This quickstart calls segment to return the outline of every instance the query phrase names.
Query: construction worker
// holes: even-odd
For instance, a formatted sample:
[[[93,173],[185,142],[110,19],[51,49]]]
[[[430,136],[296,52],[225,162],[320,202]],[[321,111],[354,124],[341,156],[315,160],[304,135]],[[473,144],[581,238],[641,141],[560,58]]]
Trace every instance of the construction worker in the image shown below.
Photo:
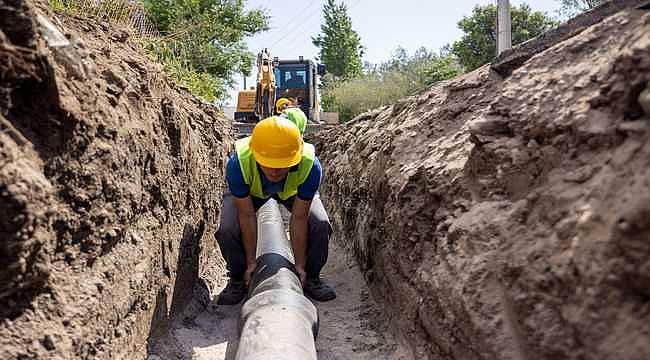
[[[336,298],[336,292],[320,278],[320,273],[328,258],[328,246],[332,228],[318,193],[322,174],[320,163],[311,144],[304,142],[297,126],[287,119],[279,116],[272,116],[259,122],[254,128],[252,136],[236,141],[236,151],[230,158],[226,167],[226,176],[229,191],[224,195],[220,226],[216,236],[230,276],[228,284],[219,296],[218,304],[237,304],[244,298],[256,265],[256,212],[268,199],[273,198],[288,209],[291,213],[290,228],[290,238],[295,260],[295,266],[306,294],[317,301],[327,301]]]
[[[276,112],[281,116],[286,118],[293,122],[297,126],[302,136],[304,133],[307,121],[307,117],[301,109],[292,101],[286,98],[281,98],[276,101]]]

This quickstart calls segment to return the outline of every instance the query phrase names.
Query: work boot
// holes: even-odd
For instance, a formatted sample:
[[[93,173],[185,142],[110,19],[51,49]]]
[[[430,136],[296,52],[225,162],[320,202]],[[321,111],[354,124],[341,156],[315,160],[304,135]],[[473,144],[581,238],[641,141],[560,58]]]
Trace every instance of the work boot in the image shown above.
[[[217,301],[217,305],[235,305],[241,302],[247,293],[247,289],[243,280],[236,280],[231,278],[226,286],[219,295]]]
[[[325,282],[319,277],[312,277],[314,278],[309,278],[305,281],[304,290],[305,294],[311,298],[315,300],[323,302],[332,300],[336,298],[336,293],[334,289]]]

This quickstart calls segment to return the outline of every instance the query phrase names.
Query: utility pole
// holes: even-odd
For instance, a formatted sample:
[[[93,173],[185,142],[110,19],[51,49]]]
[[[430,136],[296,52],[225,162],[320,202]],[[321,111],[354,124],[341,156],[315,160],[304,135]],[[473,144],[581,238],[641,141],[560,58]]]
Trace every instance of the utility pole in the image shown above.
[[[511,24],[511,19],[510,4],[509,0],[497,0],[497,56],[501,54],[502,52],[511,48],[512,47]]]

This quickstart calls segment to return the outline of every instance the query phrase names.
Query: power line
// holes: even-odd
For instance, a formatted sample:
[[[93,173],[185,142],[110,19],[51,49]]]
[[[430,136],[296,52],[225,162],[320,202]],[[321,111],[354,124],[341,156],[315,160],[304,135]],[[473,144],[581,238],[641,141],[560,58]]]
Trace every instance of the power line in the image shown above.
[[[293,22],[301,18],[303,14],[317,2],[317,0],[313,0],[289,19],[285,26],[279,29],[288,28],[292,24],[296,24]],[[269,34],[268,38],[264,39],[263,43],[268,43],[273,42],[271,46],[267,46],[265,47],[270,48],[276,44],[284,38],[290,31],[288,32],[280,33],[279,36],[281,37],[273,41],[273,37],[279,34]],[[301,25],[299,22],[297,26]]]
[[[306,24],[308,19],[310,19],[315,15],[313,14],[317,14],[321,13],[318,11],[314,11],[316,12],[313,12],[303,20],[300,21],[295,23],[297,24],[290,29],[285,32],[285,34],[278,39],[269,46],[270,49],[288,36],[292,34],[297,30],[301,28]],[[310,5],[307,7],[311,7],[316,1],[314,0],[309,4]],[[293,18],[293,20],[297,20],[297,16]]]
[[[314,11],[305,18],[303,19],[290,29],[286,30],[283,35],[269,45],[264,45],[265,48],[269,48],[272,52],[272,54],[283,53],[276,50],[284,50],[293,45],[295,46],[294,42],[302,36],[303,37],[302,41],[311,41],[311,37],[305,36],[303,30],[312,24],[309,21],[316,15],[321,13],[321,11]],[[362,3],[362,0],[350,0],[347,4],[346,3],[348,12]],[[313,6],[316,0],[313,0],[297,14],[291,18],[295,21],[300,15]],[[277,49],[273,49],[275,45],[286,39]],[[263,45],[270,41],[264,41]]]
[[[294,33],[294,34],[289,40],[284,43],[288,44],[292,44],[300,35],[305,35],[300,31],[299,31]],[[347,11],[348,10],[349,11],[353,8],[359,5],[362,1],[363,0],[357,0],[354,4],[353,1],[355,0],[351,0],[349,4],[345,4],[348,5]],[[312,15],[303,22],[301,29],[305,27],[308,23],[307,24],[307,19],[310,19],[314,14],[318,14],[320,12],[314,12],[316,13],[312,13]],[[302,41],[309,39],[306,37],[302,38],[305,39]],[[282,47],[279,48],[282,49]]]
[[[259,41],[263,42],[263,43],[267,42],[272,38],[275,36],[274,30],[276,30],[279,28],[272,26],[270,26],[268,30],[266,30],[259,35]],[[268,8],[267,5],[271,5],[270,4],[271,0],[265,0],[267,1],[262,0],[259,5],[258,3],[259,8],[257,9],[262,10],[270,10],[270,6]]]
[[[300,25],[303,25],[295,29],[291,32],[287,33],[285,37],[291,35],[291,37],[286,41],[282,44],[280,45],[279,49],[285,49],[287,46],[292,45],[295,40],[302,35],[306,41],[307,38],[302,30],[306,27],[311,24],[306,21],[309,20],[316,14],[320,14],[320,12],[314,12],[311,16],[307,17],[303,23]],[[279,42],[279,41],[271,45],[273,46]]]
[[[349,11],[361,4],[362,0],[357,0],[357,1],[353,3],[354,0],[350,1],[350,4],[345,4],[348,5],[348,11]],[[291,39],[291,40],[285,43],[290,44],[302,34],[298,32]],[[305,41],[310,40],[312,40],[308,37],[304,37],[303,40],[298,43],[300,45],[304,44]],[[293,44],[294,46],[297,44]],[[306,20],[305,23],[306,25]]]

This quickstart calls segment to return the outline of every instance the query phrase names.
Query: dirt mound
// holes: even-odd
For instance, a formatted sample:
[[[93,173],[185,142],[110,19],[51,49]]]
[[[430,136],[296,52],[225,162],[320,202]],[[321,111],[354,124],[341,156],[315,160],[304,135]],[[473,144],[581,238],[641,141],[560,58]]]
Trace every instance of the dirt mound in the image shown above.
[[[427,92],[357,118],[350,126],[317,134],[317,143],[326,174],[326,184],[323,190],[339,239],[350,239],[345,245],[355,252],[378,296],[384,299],[404,335],[411,340],[417,359],[650,359],[650,76],[650,11],[625,10],[531,58],[504,80],[486,66],[455,80],[439,83]]]
[[[40,12],[67,35],[63,39],[43,38],[33,5],[21,0],[7,0],[0,8],[0,239],[0,359],[31,358],[65,359],[74,358],[134,358],[144,356],[147,337],[155,336],[184,305],[198,277],[199,265],[204,265],[215,243],[212,234],[218,217],[224,161],[231,144],[227,123],[211,106],[205,105],[171,83],[158,65],[147,60],[130,33],[112,28],[107,22],[48,14],[43,6]]]

